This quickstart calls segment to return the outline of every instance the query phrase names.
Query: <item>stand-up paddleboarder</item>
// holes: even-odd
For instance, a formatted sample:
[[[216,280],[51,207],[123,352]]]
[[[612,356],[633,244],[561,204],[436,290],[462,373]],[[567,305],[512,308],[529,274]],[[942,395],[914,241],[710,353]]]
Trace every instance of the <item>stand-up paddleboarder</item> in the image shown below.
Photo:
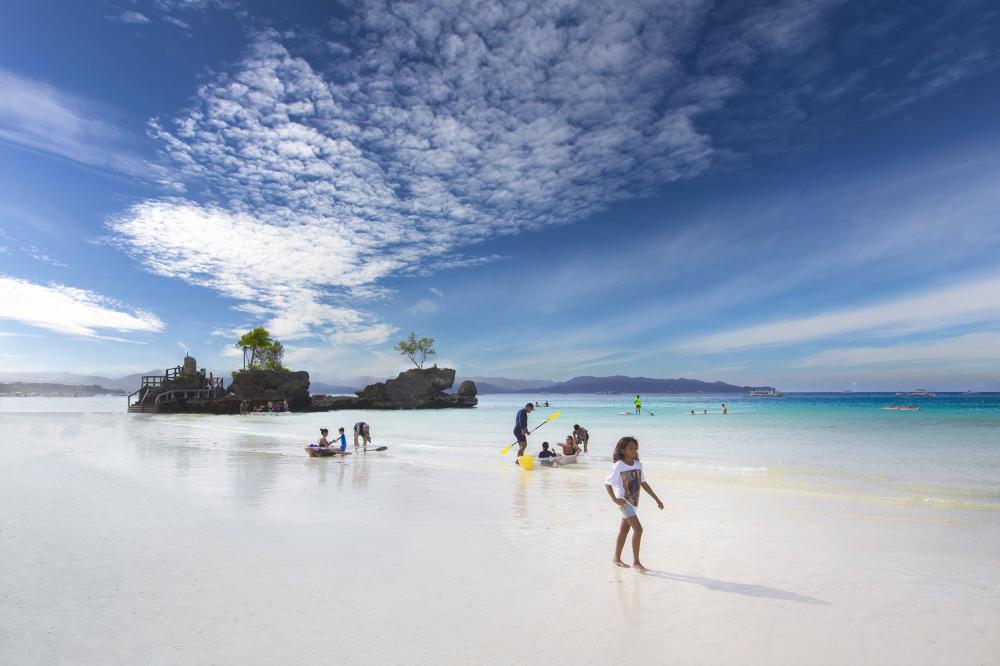
[[[517,413],[513,432],[518,444],[518,457],[523,456],[527,446],[527,437],[529,433],[527,420],[529,414],[534,408],[533,404],[529,402],[521,409]],[[515,464],[520,464],[516,457]]]

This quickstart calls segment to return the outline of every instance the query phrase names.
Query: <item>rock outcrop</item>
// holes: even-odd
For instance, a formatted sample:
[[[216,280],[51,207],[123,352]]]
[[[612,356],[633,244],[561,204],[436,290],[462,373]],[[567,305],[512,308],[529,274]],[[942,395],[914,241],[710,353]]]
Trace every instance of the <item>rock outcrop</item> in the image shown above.
[[[312,410],[319,411],[350,409],[421,409],[474,407],[478,403],[476,385],[470,380],[464,381],[456,394],[444,393],[454,384],[455,369],[435,368],[415,369],[400,373],[397,378],[369,385],[356,393],[356,397],[317,395],[312,397]]]
[[[309,373],[305,371],[254,370],[236,371],[228,388],[229,394],[237,398],[237,413],[239,402],[245,399],[253,406],[275,400],[288,400],[291,411],[305,411],[310,409],[311,403],[309,392]]]

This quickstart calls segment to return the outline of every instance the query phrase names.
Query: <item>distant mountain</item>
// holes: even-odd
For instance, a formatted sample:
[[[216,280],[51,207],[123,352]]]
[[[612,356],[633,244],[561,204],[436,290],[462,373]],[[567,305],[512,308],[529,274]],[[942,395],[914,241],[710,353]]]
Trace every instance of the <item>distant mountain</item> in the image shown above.
[[[532,393],[540,395],[546,394],[589,393],[648,394],[731,394],[748,393],[754,387],[733,385],[723,382],[707,382],[700,380],[682,378],[674,379],[660,379],[640,377],[614,376],[608,377],[580,376],[567,381],[531,386],[526,384],[516,388],[507,388],[512,385],[489,381],[481,383],[476,381],[478,392],[482,394],[499,393]],[[526,382],[531,380],[506,380],[506,382]],[[488,378],[494,380],[504,378]]]
[[[97,385],[75,385],[47,382],[12,382],[10,383],[0,383],[0,395],[12,396],[17,395],[71,396],[94,395],[127,395],[123,389],[110,389]]]
[[[548,386],[553,384],[553,380],[541,379],[513,379],[502,377],[482,376],[462,377],[457,377],[451,390],[456,392],[463,381],[470,379],[476,383],[478,393],[484,394],[531,392],[539,386]]]
[[[155,369],[146,372],[130,375],[116,379],[100,376],[93,376],[62,372],[18,372],[0,371],[0,381],[7,382],[39,383],[58,384],[70,386],[96,386],[116,390],[133,391],[138,388],[144,375],[161,375],[163,370]]]
[[[332,395],[352,395],[363,387],[348,385],[338,385],[321,382],[310,381],[309,393],[313,395],[321,394]]]

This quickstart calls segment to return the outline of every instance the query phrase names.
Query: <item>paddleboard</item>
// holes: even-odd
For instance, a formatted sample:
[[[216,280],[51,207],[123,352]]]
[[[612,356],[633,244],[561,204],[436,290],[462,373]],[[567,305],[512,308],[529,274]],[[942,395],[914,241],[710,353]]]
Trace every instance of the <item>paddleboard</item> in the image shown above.
[[[635,415],[634,412],[623,412],[620,414],[625,415]]]

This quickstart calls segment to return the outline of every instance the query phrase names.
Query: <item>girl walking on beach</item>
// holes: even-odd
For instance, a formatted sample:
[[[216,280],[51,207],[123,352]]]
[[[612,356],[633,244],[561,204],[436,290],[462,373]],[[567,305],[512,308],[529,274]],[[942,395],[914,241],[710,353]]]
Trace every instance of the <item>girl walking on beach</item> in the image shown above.
[[[617,505],[622,516],[616,542],[615,553],[613,562],[620,567],[628,568],[630,566],[621,561],[621,556],[630,528],[633,532],[632,541],[633,565],[638,572],[643,573],[648,570],[640,563],[639,554],[643,529],[636,513],[639,501],[639,488],[643,488],[654,500],[662,511],[664,506],[645,479],[641,463],[638,459],[638,441],[633,437],[627,436],[621,438],[616,444],[613,455],[613,466],[606,482],[606,489],[613,502]]]

